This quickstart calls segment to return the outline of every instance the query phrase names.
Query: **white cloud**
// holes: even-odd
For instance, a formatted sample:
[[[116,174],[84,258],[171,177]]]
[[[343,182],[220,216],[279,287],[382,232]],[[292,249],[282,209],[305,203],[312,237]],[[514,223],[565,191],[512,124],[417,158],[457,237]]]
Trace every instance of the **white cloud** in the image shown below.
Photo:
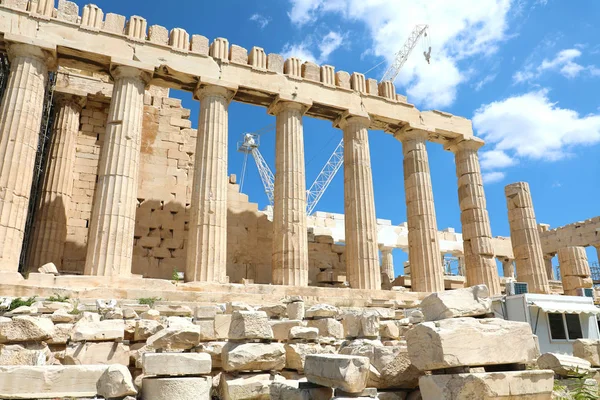
[[[598,75],[599,71],[594,65],[584,66],[574,61],[576,59],[582,56],[582,52],[577,48],[560,50],[552,59],[545,59],[537,66],[529,60],[522,70],[516,72],[513,76],[514,83],[521,83],[531,81],[540,77],[544,72],[551,71],[558,72],[567,78],[571,79],[576,77],[582,72],[587,71],[593,76]]]
[[[486,76],[477,83],[476,83],[474,87],[475,91],[480,91],[483,87],[489,83],[493,82],[496,79],[497,75],[495,72],[494,74],[490,74]]]
[[[432,46],[431,65],[427,65],[422,55],[423,49],[418,46],[403,68],[396,82],[405,88],[400,92],[406,92],[411,100],[427,107],[440,108],[450,106],[455,101],[457,87],[467,79],[468,66],[459,65],[463,60],[467,65],[478,57],[493,54],[501,41],[506,39],[507,17],[511,4],[511,0],[456,0],[452,1],[442,0],[416,1],[408,0],[290,0],[292,4],[291,10],[288,14],[293,23],[299,26],[314,22],[327,13],[336,13],[345,19],[364,23],[368,30],[372,44],[372,54],[391,62],[416,24],[427,23],[431,27],[427,40]],[[378,70],[377,74],[382,75],[384,70]]]
[[[474,126],[479,135],[484,138],[492,150],[482,153],[483,164],[490,168],[494,167],[501,168],[511,165],[507,159],[525,159],[554,161],[570,156],[573,149],[578,146],[600,143],[600,114],[580,115],[574,110],[562,108],[549,100],[547,90],[540,90],[508,98],[485,105],[476,110],[473,120]],[[500,153],[504,153],[509,158],[505,159]]]
[[[260,14],[256,13],[255,12],[249,19],[257,23],[261,29],[263,29],[270,23],[271,19],[270,17],[266,17]]]
[[[488,173],[483,173],[482,178],[484,183],[486,184],[490,184],[502,181],[505,177],[505,173],[503,172],[486,172]]]
[[[331,31],[317,41],[314,35],[308,36],[303,42],[291,44],[289,43],[285,44],[282,52],[283,58],[296,57],[304,61],[310,61],[319,64],[327,61],[332,52],[333,52],[343,45],[345,36],[338,32]],[[314,51],[318,51],[318,56],[313,52]]]
[[[504,168],[515,164],[515,160],[508,156],[504,151],[498,150],[493,150],[489,151],[483,151],[480,155],[480,161],[482,169],[489,169]]]

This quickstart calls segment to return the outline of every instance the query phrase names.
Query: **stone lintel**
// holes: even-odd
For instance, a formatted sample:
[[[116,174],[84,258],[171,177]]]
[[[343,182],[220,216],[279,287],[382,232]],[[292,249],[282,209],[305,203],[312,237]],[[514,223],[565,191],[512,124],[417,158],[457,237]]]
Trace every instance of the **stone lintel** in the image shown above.
[[[55,69],[57,66],[57,45],[36,38],[32,38],[10,33],[4,33],[4,39],[8,46],[8,51],[9,59],[18,56],[25,56],[29,55],[44,60],[48,69]]]
[[[196,100],[200,100],[206,94],[216,93],[217,94],[222,94],[227,100],[229,102],[233,99],[238,89],[238,85],[226,81],[204,77],[200,77],[197,85],[194,91],[193,98]]]
[[[310,99],[306,99],[300,98],[296,96],[287,94],[279,94],[276,98],[267,109],[267,113],[270,115],[276,115],[283,109],[289,107],[298,107],[303,115],[309,110],[313,103]]]
[[[483,139],[476,137],[466,138],[462,138],[457,139],[447,142],[444,146],[444,150],[451,151],[449,152],[455,153],[460,150],[467,149],[477,150],[486,144]]]
[[[413,127],[407,125],[407,126],[399,130],[394,133],[394,137],[401,142],[412,139],[417,138],[424,138],[425,140],[429,140],[430,131],[423,129],[417,129]]]
[[[64,88],[58,89],[60,90],[55,90],[54,95],[57,102],[62,102],[67,103],[72,102],[80,106],[80,107],[84,107],[87,101],[87,93],[76,89]]]

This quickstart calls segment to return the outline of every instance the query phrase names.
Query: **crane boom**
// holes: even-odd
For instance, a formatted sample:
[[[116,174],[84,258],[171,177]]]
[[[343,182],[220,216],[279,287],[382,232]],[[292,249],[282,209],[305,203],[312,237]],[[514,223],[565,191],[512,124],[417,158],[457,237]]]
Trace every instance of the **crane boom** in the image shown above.
[[[269,200],[271,207],[274,203],[274,176],[272,172],[267,163],[260,152],[256,146],[251,151],[251,152],[255,161],[267,196]]]
[[[420,24],[415,27],[401,49],[401,50],[396,53],[394,62],[389,67],[382,77],[381,81],[391,81],[393,84],[401,69],[407,60],[410,54],[415,47],[422,35],[427,36],[428,25],[424,24]],[[431,48],[429,48],[428,52],[425,52],[425,58],[429,63]]]
[[[314,210],[317,204],[342,165],[344,157],[344,141],[342,139],[315,180],[311,187],[307,191],[307,214],[310,215]]]

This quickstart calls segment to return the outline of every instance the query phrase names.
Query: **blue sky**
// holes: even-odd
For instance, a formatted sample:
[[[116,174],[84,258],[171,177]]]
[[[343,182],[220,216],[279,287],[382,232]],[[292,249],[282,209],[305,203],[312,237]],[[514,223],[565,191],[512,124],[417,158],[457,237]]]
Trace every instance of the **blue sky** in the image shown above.
[[[150,24],[184,28],[191,34],[201,34],[209,38],[226,37],[230,43],[249,48],[260,45],[269,53],[279,53],[334,66],[339,70],[365,72],[384,60],[383,65],[369,73],[368,77],[379,79],[415,25],[425,23],[430,25],[431,65],[426,64],[419,44],[396,81],[397,89],[421,110],[438,109],[473,119],[475,132],[488,143],[480,152],[493,236],[509,236],[504,186],[515,181],[527,181],[531,185],[537,220],[555,227],[600,215],[600,68],[600,28],[597,23],[600,1],[578,0],[575,8],[570,2],[555,0],[272,0],[253,1],[233,0],[177,0],[167,3],[156,0],[98,0],[96,4],[106,12],[144,16]],[[403,183],[401,143],[380,131],[371,131],[370,140],[377,216],[398,224],[406,220]],[[439,230],[451,226],[461,231],[453,156],[434,143],[428,149]],[[341,132],[332,128],[330,122],[305,118],[305,148],[307,167],[307,187],[311,184],[341,138]],[[244,132],[258,130],[275,121],[263,108],[234,103],[230,106],[229,171],[240,175],[243,159],[234,146]],[[343,179],[341,171],[319,203],[318,210],[343,213]],[[262,209],[267,203],[255,165],[249,163],[244,190]],[[273,169],[274,163],[274,131],[262,136],[261,151]],[[192,122],[197,127],[198,103],[187,93],[173,92],[172,96],[183,98],[185,106],[192,109]],[[399,251],[394,253],[397,274],[406,255]],[[591,247],[587,253],[591,261],[597,261],[596,251]]]

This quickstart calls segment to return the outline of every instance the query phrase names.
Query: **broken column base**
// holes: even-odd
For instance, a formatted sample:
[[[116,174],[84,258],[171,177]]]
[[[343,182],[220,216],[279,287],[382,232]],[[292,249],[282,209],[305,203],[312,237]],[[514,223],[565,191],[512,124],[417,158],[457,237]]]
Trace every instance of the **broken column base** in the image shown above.
[[[212,386],[212,378],[208,377],[163,377],[159,378],[144,378],[142,386],[142,397],[147,400],[210,400],[210,394]]]
[[[529,400],[551,400],[554,381],[554,372],[550,370],[539,370],[535,371],[525,371],[459,374],[447,375],[432,375],[420,377],[419,384],[423,400],[456,399],[485,400],[496,400],[511,399],[523,397]]]

